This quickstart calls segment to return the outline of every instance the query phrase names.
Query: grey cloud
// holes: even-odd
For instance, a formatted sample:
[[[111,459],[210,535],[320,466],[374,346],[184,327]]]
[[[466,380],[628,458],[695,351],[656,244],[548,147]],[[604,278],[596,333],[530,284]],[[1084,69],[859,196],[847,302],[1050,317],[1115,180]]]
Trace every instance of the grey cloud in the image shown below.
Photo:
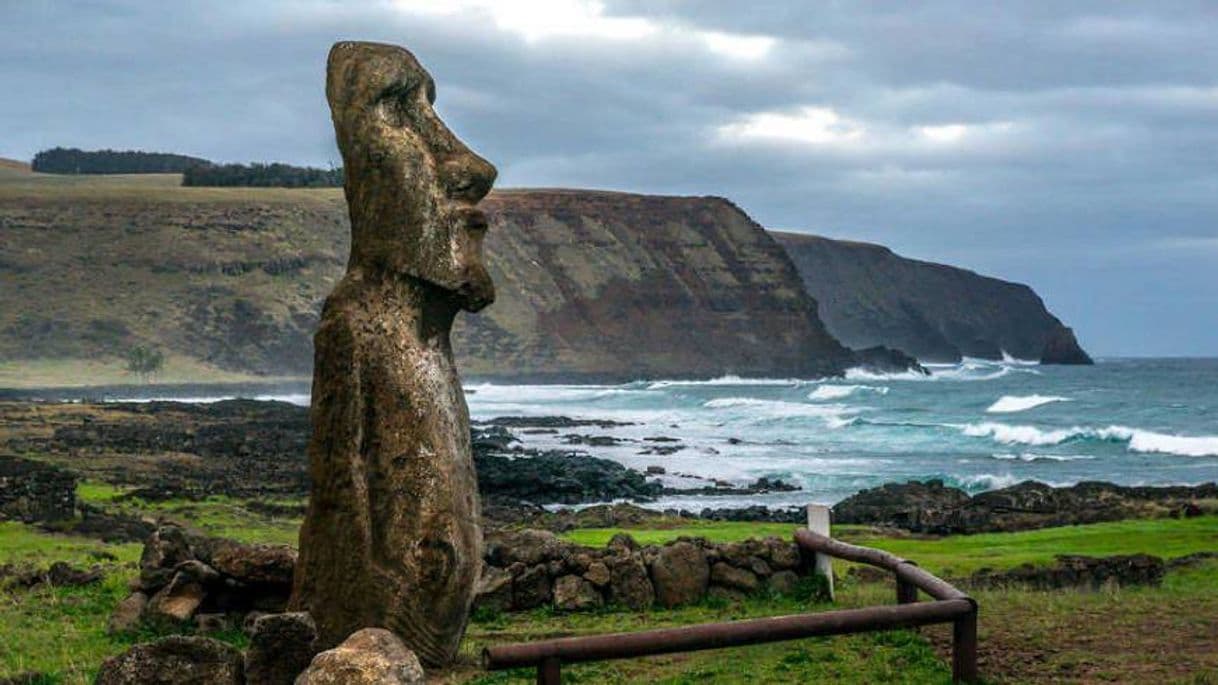
[[[387,2],[301,2],[223,3],[116,0],[111,2],[9,3],[0,22],[0,88],[10,96],[0,103],[0,155],[25,158],[50,145],[161,149],[230,161],[275,160],[322,165],[337,160],[321,87],[326,50],[334,40],[353,38],[398,42],[411,48],[438,79],[440,112],[462,137],[501,168],[501,186],[560,185],[730,196],[765,225],[886,243],[909,256],[945,261],[1032,284],[1099,354],[1213,354],[1218,352],[1218,251],[1207,249],[1218,230],[1218,76],[1218,14],[1211,3],[1086,2],[863,4],[780,2],[609,2],[607,13],[648,18],[666,28],[654,37],[622,41],[560,35],[532,42],[497,28],[487,15],[410,14]],[[718,128],[759,112],[789,112],[823,106],[867,129],[866,140],[850,146],[719,140]],[[695,37],[697,30],[770,36],[776,43],[761,59],[737,61],[708,50]],[[1005,121],[1011,128],[938,146],[917,140],[916,127],[965,124],[983,127]],[[1193,249],[1165,249],[1172,239]]]

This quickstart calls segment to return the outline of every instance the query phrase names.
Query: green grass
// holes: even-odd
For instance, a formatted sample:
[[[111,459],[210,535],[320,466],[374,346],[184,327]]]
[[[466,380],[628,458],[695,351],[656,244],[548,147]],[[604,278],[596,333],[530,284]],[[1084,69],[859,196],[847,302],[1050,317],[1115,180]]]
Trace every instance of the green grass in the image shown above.
[[[137,543],[109,544],[93,539],[46,533],[25,524],[14,522],[0,522],[0,565],[8,564],[44,567],[55,561],[66,561],[77,566],[88,566],[105,561],[114,561],[108,558],[113,556],[117,562],[136,562],[140,555],[143,546]]]
[[[1218,626],[1218,561],[1169,572],[1162,587],[1046,592],[1010,589],[975,592],[982,607],[981,638],[991,654],[984,663],[996,682],[1079,680],[1171,681],[1180,663],[1204,675],[1217,667],[1209,649]],[[134,576],[141,544],[111,545],[92,540],[48,533],[18,523],[0,523],[0,563],[24,563],[42,566],[61,559],[79,566],[104,565],[107,579],[92,587],[0,592],[0,677],[32,671],[48,674],[49,682],[88,683],[103,659],[155,634],[107,636],[104,627],[114,606],[127,592],[126,582]],[[913,683],[948,682],[950,674],[944,651],[949,628],[935,626],[917,633],[904,631],[794,641],[741,648],[565,666],[563,682],[580,683],[768,683],[772,682]],[[984,566],[999,568],[1048,561],[1061,552],[1100,555],[1147,552],[1170,558],[1198,551],[1218,550],[1218,516],[1179,520],[1141,520],[1003,534],[925,538],[885,535],[859,525],[836,527],[838,537],[909,557],[935,573],[959,577]],[[504,683],[533,682],[533,670],[486,673],[472,666],[483,646],[556,637],[633,631],[830,609],[788,597],[757,596],[738,603],[712,600],[680,609],[637,612],[614,608],[591,613],[561,614],[549,609],[510,614],[483,613],[472,622],[462,649],[468,665],[452,673],[446,682]],[[272,519],[246,510],[241,501],[221,496],[194,501],[147,502],[137,499],[116,501],[125,488],[87,480],[78,486],[80,499],[110,509],[176,520],[220,535],[253,542],[295,543],[298,519]],[[603,545],[616,532],[627,532],[643,543],[659,543],[682,536],[700,536],[722,542],[769,535],[789,537],[795,525],[698,522],[669,529],[592,529],[571,531],[563,536],[582,545]],[[892,603],[893,587],[846,576],[842,566],[835,609]],[[238,634],[221,637],[240,642]]]
[[[907,631],[843,637],[810,639],[738,648],[564,666],[563,683],[781,683],[785,682],[898,683],[927,683],[950,682],[950,666],[937,656],[924,638]],[[837,605],[811,604],[783,597],[757,597],[738,603],[708,601],[698,605],[663,611],[636,612],[607,610],[599,613],[561,615],[548,610],[498,615],[471,625],[463,651],[472,658],[486,645],[558,637],[644,630],[799,613],[884,602],[886,594],[879,586],[845,585]],[[475,676],[471,682],[481,685],[534,682],[535,671],[530,668]]]
[[[956,576],[967,575],[983,567],[1006,568],[1026,563],[1049,563],[1056,554],[1077,554],[1103,556],[1144,552],[1170,559],[1198,551],[1218,551],[1218,516],[1204,516],[1191,519],[1162,519],[1134,520],[1044,529],[1024,532],[983,534],[936,538],[886,535],[862,526],[836,526],[833,533],[842,540],[882,549],[915,561],[932,572]],[[727,542],[771,535],[789,539],[797,526],[789,524],[766,524],[727,522],[703,522],[687,526],[660,530],[644,530],[624,528],[575,530],[564,534],[564,538],[581,545],[602,546],[616,533],[626,532],[643,544],[658,544],[684,536],[701,536],[717,542]]]
[[[661,529],[603,528],[578,529],[564,533],[562,537],[574,543],[586,546],[604,546],[617,533],[627,533],[641,544],[661,544],[682,537],[704,537],[713,542],[726,542],[771,536],[790,538],[797,526],[792,524],[733,522],[693,521],[688,525]]]
[[[1191,519],[1169,519],[1132,520],[1079,526],[1070,526],[1021,532],[954,536],[936,539],[895,538],[857,532],[842,533],[843,538],[860,544],[882,548],[897,555],[914,560],[932,572],[955,576],[967,575],[983,567],[1006,568],[1025,563],[1041,564],[1050,562],[1057,554],[1079,554],[1093,556],[1148,553],[1168,559],[1202,551],[1218,551],[1218,516],[1204,516]]]
[[[136,497],[119,501],[118,497],[128,492],[131,488],[95,481],[83,481],[77,485],[77,496],[82,501],[105,507],[108,511],[177,522],[215,535],[249,543],[296,544],[301,520],[296,518],[273,518],[248,510],[241,500],[221,495],[213,495],[197,501],[177,499],[153,502]],[[275,499],[265,503],[282,505],[301,504],[299,500]]]

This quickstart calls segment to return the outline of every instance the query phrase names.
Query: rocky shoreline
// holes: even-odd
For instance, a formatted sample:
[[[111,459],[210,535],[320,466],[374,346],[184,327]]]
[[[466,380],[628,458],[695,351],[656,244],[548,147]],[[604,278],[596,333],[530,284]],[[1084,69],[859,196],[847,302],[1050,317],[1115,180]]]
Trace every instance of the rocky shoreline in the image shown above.
[[[0,402],[0,518],[34,521],[74,518],[74,532],[112,539],[141,540],[149,534],[151,523],[123,518],[73,497],[77,479],[103,481],[130,489],[124,497],[147,501],[198,500],[219,494],[245,502],[249,510],[274,517],[300,517],[308,488],[305,454],[309,431],[306,408],[282,402],[234,400],[205,404],[168,402],[122,403]],[[688,488],[665,487],[663,466],[638,471],[579,450],[579,446],[617,438],[597,434],[596,430],[619,426],[612,421],[549,417],[505,416],[473,425],[472,440],[486,520],[493,526],[527,525],[561,531],[594,519],[604,526],[654,517],[750,522],[800,523],[806,518],[802,507],[772,508],[758,505],[740,508],[671,509],[661,512],[628,505],[597,505],[606,502],[648,503],[663,495],[743,495],[792,490],[794,486],[765,478],[746,484],[705,480]],[[1218,486],[1129,487],[1095,481],[1059,488],[1032,481],[975,495],[934,481],[894,483],[856,493],[833,507],[834,522],[894,528],[927,535],[1007,531],[1133,518],[1197,515],[1218,510]],[[572,445],[570,449],[538,449],[524,446],[517,435],[544,432]],[[659,435],[639,444],[642,449],[665,449],[680,440]],[[3,455],[35,455],[32,461]],[[582,511],[560,509],[578,505]]]

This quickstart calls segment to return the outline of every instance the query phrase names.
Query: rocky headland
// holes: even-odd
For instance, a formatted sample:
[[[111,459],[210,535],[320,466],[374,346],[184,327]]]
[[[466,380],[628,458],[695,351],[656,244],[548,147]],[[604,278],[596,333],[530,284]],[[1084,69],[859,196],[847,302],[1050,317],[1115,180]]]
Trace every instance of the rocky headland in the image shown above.
[[[890,346],[929,362],[958,362],[963,356],[1000,360],[1004,353],[1019,359],[1036,360],[1048,364],[1089,364],[1093,362],[1076,340],[1073,331],[1048,311],[1040,297],[1028,286],[981,275],[962,268],[901,257],[882,245],[830,239],[812,235],[777,232],[771,233],[789,254],[810,294],[820,303],[819,315],[831,333],[850,347]]]

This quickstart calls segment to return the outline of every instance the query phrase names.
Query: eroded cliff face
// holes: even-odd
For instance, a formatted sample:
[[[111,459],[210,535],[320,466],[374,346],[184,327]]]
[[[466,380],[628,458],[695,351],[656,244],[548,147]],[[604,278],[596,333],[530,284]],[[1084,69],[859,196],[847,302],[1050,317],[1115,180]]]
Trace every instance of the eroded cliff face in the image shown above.
[[[497,191],[483,203],[491,222],[485,247],[498,294],[496,303],[479,315],[462,316],[454,338],[464,375],[546,380],[571,378],[623,380],[660,377],[767,376],[818,376],[842,371],[850,354],[828,335],[816,315],[816,302],[805,293],[798,275],[782,248],[758,225],[728,200],[709,197],[668,197],[576,190]]]
[[[1093,362],[1076,340],[1073,331],[1048,311],[1040,297],[1028,286],[983,276],[964,269],[901,257],[882,245],[827,239],[813,235],[773,232],[774,237],[785,248],[795,264],[809,293],[820,302],[819,314],[830,332],[845,344],[854,347],[882,345],[898,348],[926,362],[955,362],[963,356],[998,359],[1007,354],[1020,359],[1038,360],[1044,363],[1089,364]]]
[[[172,355],[219,369],[277,375],[308,375],[312,369],[312,339],[321,302],[343,272],[349,250],[346,208],[337,189],[309,190],[178,188],[171,179],[61,179],[36,176],[0,185],[0,278],[0,360],[122,358],[134,344],[152,344]],[[498,288],[497,302],[480,314],[459,316],[454,341],[464,377],[509,380],[625,380],[660,377],[769,376],[821,376],[849,366],[851,355],[825,331],[790,259],[774,239],[730,202],[716,198],[662,197],[588,191],[532,190],[495,192],[483,203],[492,223],[486,238],[487,263]]]

